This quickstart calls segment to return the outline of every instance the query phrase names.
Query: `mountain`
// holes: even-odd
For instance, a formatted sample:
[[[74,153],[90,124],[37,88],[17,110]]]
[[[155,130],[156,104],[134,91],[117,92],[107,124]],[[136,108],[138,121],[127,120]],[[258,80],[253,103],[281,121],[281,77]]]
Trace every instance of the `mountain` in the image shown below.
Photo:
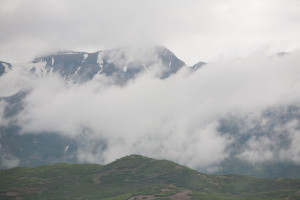
[[[61,52],[56,54],[35,58],[33,62],[32,72],[42,76],[54,72],[58,73],[66,80],[70,80],[81,83],[90,80],[100,74],[107,76],[114,76],[118,84],[124,84],[129,80],[134,78],[139,74],[148,70],[154,70],[158,72],[157,76],[160,78],[166,78],[175,73],[182,67],[186,66],[184,62],[179,59],[169,50],[161,46],[155,46],[151,47],[136,47],[99,51],[94,53],[78,52]]]
[[[137,75],[151,71],[155,74],[157,78],[165,79],[174,74],[183,67],[187,67],[192,70],[196,68],[186,66],[184,62],[176,57],[174,53],[162,46],[152,46],[148,47],[131,47],[100,51],[92,53],[68,51],[39,57],[35,58],[32,62],[21,67],[27,67],[31,74],[42,77],[55,73],[59,75],[66,81],[79,84],[90,80],[97,76],[106,76],[114,79],[114,83],[118,85],[124,85],[128,81],[137,77]],[[15,117],[24,109],[24,100],[29,91],[20,91],[13,95],[5,97],[0,97],[0,102],[4,102],[3,114],[3,118],[13,122],[5,126],[0,126],[0,168],[6,168],[16,165],[29,167],[55,163],[60,162],[76,162],[76,153],[78,145],[80,145],[81,138],[72,139],[67,137],[63,137],[57,133],[50,133],[34,134],[28,133],[24,135],[20,134],[20,128],[14,124]],[[13,67],[10,63],[4,62],[0,62],[0,76],[5,73],[9,73]]]
[[[197,63],[192,66],[191,68],[195,71],[199,69],[203,66],[207,64],[206,63],[201,61]]]
[[[299,163],[288,160],[282,160],[281,155],[282,151],[288,149],[292,142],[292,138],[283,131],[278,131],[277,126],[288,127],[291,122],[300,121],[300,107],[296,105],[291,105],[287,108],[267,108],[260,117],[265,122],[257,121],[251,121],[251,127],[248,127],[249,120],[247,116],[241,117],[233,117],[229,116],[219,119],[217,130],[222,136],[235,139],[231,146],[226,147],[226,152],[229,156],[219,163],[214,172],[216,174],[238,174],[261,177],[281,177],[300,178],[300,167]],[[139,75],[150,71],[154,73],[157,79],[166,79],[175,74],[181,69],[185,67],[193,72],[202,68],[207,63],[201,62],[189,67],[169,50],[160,46],[149,47],[123,48],[110,50],[100,51],[94,53],[78,52],[64,52],[43,56],[36,58],[30,63],[26,69],[31,75],[43,78],[51,73],[55,73],[62,77],[66,82],[71,83],[82,84],[94,78],[103,78],[108,77],[114,79],[114,85],[123,87],[129,81],[134,79]],[[72,137],[68,137],[61,133],[53,132],[42,132],[36,133],[28,132],[22,134],[19,126],[17,125],[16,118],[26,105],[25,99],[28,94],[30,94],[30,90],[22,90],[13,95],[5,97],[0,97],[0,114],[4,122],[6,120],[10,122],[6,124],[0,122],[0,168],[9,168],[17,166],[28,167],[32,167],[62,162],[73,163],[78,163],[82,162],[78,157],[78,152],[86,147],[86,143],[92,143],[97,148],[90,151],[105,151],[107,147],[107,142],[105,139],[98,141],[91,141],[83,132],[80,136]],[[246,147],[253,144],[253,138],[260,138],[266,137],[272,139],[272,150],[274,154],[274,159],[260,162],[250,162],[242,157]],[[5,62],[0,62],[0,74],[9,73],[15,66]],[[202,168],[196,169],[203,172],[209,172]]]
[[[137,77],[137,75],[151,71],[155,74],[157,78],[165,79],[174,74],[183,67],[187,67],[184,62],[179,59],[169,50],[161,46],[153,46],[149,47],[132,47],[109,50],[99,51],[93,53],[69,51],[38,57],[31,62],[20,66],[26,69],[31,74],[35,76],[42,77],[55,73],[59,75],[66,81],[80,84],[88,81],[97,76],[106,76],[114,79],[114,83],[118,85],[124,85],[128,81]],[[72,138],[64,137],[57,133],[46,133],[36,134],[28,133],[24,135],[20,133],[20,128],[15,123],[15,118],[24,108],[24,100],[30,91],[24,91],[22,90],[10,96],[0,97],[0,103],[3,103],[3,119],[10,120],[9,124],[0,126],[0,168],[4,168],[11,167],[16,165],[29,167],[55,163],[60,162],[69,162],[73,163],[77,162],[76,157],[77,148],[80,144],[81,138]],[[0,61],[0,76],[11,71],[13,67],[10,63]]]
[[[232,175],[224,176],[217,176],[204,174],[167,160],[157,160],[137,155],[130,155],[104,166],[93,164],[58,164],[33,168],[15,168],[0,171],[0,198],[5,199],[112,199],[118,200],[133,199],[206,199],[245,199],[249,200],[270,199],[299,199],[300,180],[283,178],[266,179]]]

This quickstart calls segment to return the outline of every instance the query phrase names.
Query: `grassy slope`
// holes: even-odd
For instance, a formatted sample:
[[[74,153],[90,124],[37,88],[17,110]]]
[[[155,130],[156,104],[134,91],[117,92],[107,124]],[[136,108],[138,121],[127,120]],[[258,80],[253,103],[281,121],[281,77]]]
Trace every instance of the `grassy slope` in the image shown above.
[[[265,179],[242,176],[216,176],[203,174],[172,162],[164,160],[158,160],[147,158],[140,156],[134,155],[122,158],[114,162],[104,166],[88,164],[57,164],[48,166],[33,168],[15,168],[7,170],[0,170],[0,199],[16,199],[16,197],[23,197],[21,199],[105,199],[109,198],[114,199],[127,199],[139,195],[156,195],[151,198],[162,199],[167,199],[183,190],[190,190],[189,197],[192,199],[282,199],[286,198],[293,199],[300,199],[300,179],[294,179],[281,178],[273,179]]]

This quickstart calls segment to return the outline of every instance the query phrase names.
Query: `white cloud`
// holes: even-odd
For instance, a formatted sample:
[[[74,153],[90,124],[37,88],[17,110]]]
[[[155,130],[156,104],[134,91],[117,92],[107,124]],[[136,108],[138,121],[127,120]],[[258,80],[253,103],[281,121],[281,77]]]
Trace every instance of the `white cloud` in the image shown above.
[[[245,160],[253,164],[260,163],[267,161],[291,161],[298,164],[300,163],[300,155],[299,140],[300,134],[299,117],[299,104],[295,104],[291,105],[288,105],[270,108],[268,108],[268,113],[261,113],[261,115],[252,116],[247,119],[243,125],[242,130],[239,134],[250,137],[241,148],[241,151],[235,156],[240,159]]]
[[[274,154],[271,148],[275,145],[274,140],[273,142],[270,138],[263,136],[259,137],[253,137],[248,140],[246,145],[246,150],[242,153],[237,156],[239,158],[250,162],[254,164],[258,162],[269,161],[274,159]]]
[[[300,70],[298,66],[300,51],[281,57],[265,57],[255,54],[246,58],[209,64],[194,73],[190,74],[183,70],[167,79],[162,80],[154,78],[151,72],[143,74],[123,87],[107,84],[109,78],[101,76],[83,84],[68,85],[59,76],[51,75],[42,78],[34,77],[13,71],[18,78],[10,79],[0,77],[0,82],[10,85],[17,85],[21,88],[30,90],[24,101],[25,108],[17,117],[18,123],[22,128],[23,133],[57,132],[76,138],[81,138],[81,148],[78,152],[78,157],[81,161],[98,162],[106,163],[122,156],[134,153],[159,158],[170,159],[189,166],[202,169],[215,168],[229,153],[227,149],[236,138],[218,132],[218,124],[220,119],[232,115],[243,118],[250,115],[255,119],[260,120],[260,114],[268,108],[293,104],[299,102]],[[268,160],[276,158],[277,154],[272,151],[275,136],[268,135],[250,139],[245,150],[239,157],[254,162]],[[298,160],[298,149],[296,145],[299,138],[299,132],[295,131],[290,135],[293,141],[290,149],[281,152],[282,157],[292,160]],[[261,124],[266,123],[262,119]]]
[[[294,162],[300,164],[300,149],[299,145],[300,139],[299,121],[297,121],[293,120],[285,126],[283,127],[281,127],[281,131],[288,136],[291,142],[291,143],[289,147],[284,149],[281,149],[279,153],[280,158],[283,160],[293,161]]]

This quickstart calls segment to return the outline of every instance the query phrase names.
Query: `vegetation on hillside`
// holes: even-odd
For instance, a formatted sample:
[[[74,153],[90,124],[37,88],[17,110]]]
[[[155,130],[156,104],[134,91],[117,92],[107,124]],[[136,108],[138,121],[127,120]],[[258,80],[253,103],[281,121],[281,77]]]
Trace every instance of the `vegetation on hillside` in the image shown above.
[[[250,177],[233,175],[227,176],[218,176],[203,174],[170,161],[162,160],[157,160],[137,155],[131,155],[117,160],[114,162],[104,166],[93,164],[58,164],[33,168],[16,168],[5,170],[0,170],[0,199],[90,199],[106,199],[115,200],[130,199],[134,200],[143,199],[248,199],[300,199],[300,180],[284,178],[268,179]]]

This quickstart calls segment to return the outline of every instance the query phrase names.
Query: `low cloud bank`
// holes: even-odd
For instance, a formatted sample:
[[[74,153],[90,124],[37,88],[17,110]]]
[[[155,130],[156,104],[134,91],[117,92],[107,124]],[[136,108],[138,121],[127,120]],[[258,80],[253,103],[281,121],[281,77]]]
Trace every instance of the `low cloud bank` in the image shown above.
[[[265,128],[263,122],[267,120],[262,113],[268,109],[293,105],[298,106],[300,98],[300,51],[280,57],[265,57],[255,56],[223,62],[210,63],[194,73],[190,73],[184,69],[167,79],[156,79],[151,72],[146,72],[124,86],[107,85],[107,77],[98,76],[91,81],[81,84],[66,84],[64,80],[55,74],[44,77],[33,77],[27,78],[28,74],[18,72],[22,69],[16,69],[0,78],[0,82],[10,87],[14,86],[22,90],[30,91],[24,100],[24,109],[13,119],[22,129],[22,133],[55,132],[82,140],[77,156],[79,160],[96,163],[107,163],[128,154],[140,154],[157,158],[169,159],[191,167],[211,171],[216,170],[219,163],[230,155],[232,146],[241,134],[249,134],[254,121],[261,123],[260,127]],[[235,156],[253,163],[266,161],[274,159],[287,160],[300,163],[300,150],[298,146],[300,138],[299,125],[299,118],[295,117],[288,123],[279,123],[275,126],[265,135],[249,135],[249,139]],[[250,118],[238,134],[224,133],[219,130],[221,120],[230,116],[242,119]],[[279,136],[285,137],[289,142],[284,146],[275,150],[276,140]],[[19,78],[10,79],[6,77],[14,75]]]

